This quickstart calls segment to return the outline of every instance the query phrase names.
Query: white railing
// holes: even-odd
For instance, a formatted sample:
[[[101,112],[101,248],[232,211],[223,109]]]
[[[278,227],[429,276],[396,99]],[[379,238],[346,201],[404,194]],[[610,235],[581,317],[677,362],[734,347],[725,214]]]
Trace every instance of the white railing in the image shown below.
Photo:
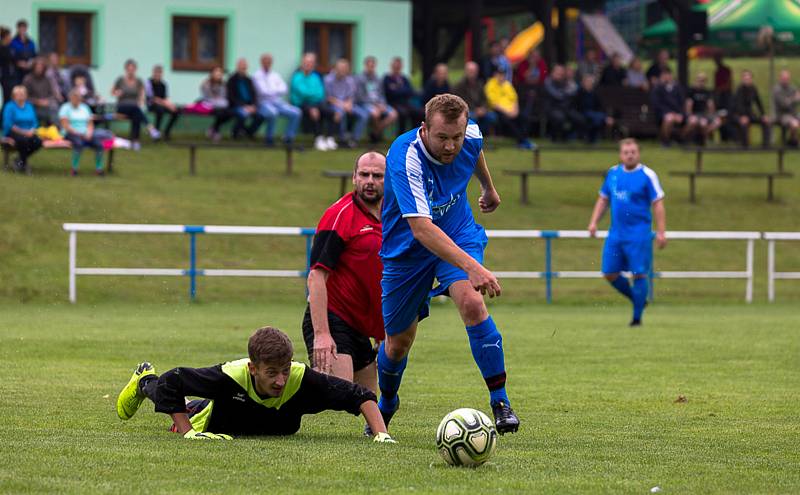
[[[63,229],[69,233],[69,301],[75,303],[77,299],[76,276],[81,275],[155,276],[188,276],[190,280],[190,298],[194,299],[196,295],[196,277],[201,276],[228,277],[306,277],[310,255],[311,243],[315,229],[292,227],[229,226],[161,225],[135,224],[102,224],[68,223],[63,225]],[[92,233],[166,234],[188,234],[190,241],[188,269],[174,268],[89,268],[77,266],[77,232]],[[197,269],[196,238],[197,234],[256,235],[303,236],[306,242],[306,270],[214,269]]]
[[[800,241],[800,232],[765,232],[762,237],[768,242],[768,258],[767,262],[768,268],[768,301],[772,303],[775,299],[775,279],[791,279],[800,280],[800,272],[775,272],[775,253],[776,241]]]
[[[308,272],[311,244],[314,233],[314,228],[286,227],[219,226],[126,224],[104,224],[66,223],[62,228],[69,233],[69,300],[74,303],[77,299],[76,279],[78,275],[110,276],[187,276],[190,280],[190,298],[196,297],[196,277],[201,276],[234,277],[305,277]],[[77,266],[77,236],[78,232],[89,233],[170,234],[188,234],[190,242],[188,268],[93,268]],[[305,236],[306,265],[304,270],[210,269],[197,269],[196,238],[198,234]],[[598,271],[553,271],[552,252],[554,239],[591,239],[586,230],[487,230],[487,235],[491,238],[520,239],[545,239],[545,262],[544,271],[500,271],[494,272],[499,278],[544,279],[547,303],[552,302],[552,283],[555,278],[595,278],[603,275]],[[753,295],[753,268],[754,242],[762,237],[759,232],[684,232],[674,231],[667,234],[668,240],[747,240],[745,271],[674,271],[652,272],[651,279],[658,278],[746,279],[745,300],[751,303]],[[597,231],[597,238],[607,238],[607,231]]]
[[[745,292],[745,301],[749,303],[753,300],[754,260],[754,244],[762,235],[758,232],[690,231],[668,231],[667,236],[668,240],[746,240],[745,271],[653,271],[650,275],[651,284],[653,278],[713,279],[746,279]],[[545,270],[541,272],[529,271],[493,272],[500,278],[544,278],[546,283],[546,300],[552,302],[552,281],[556,278],[594,278],[601,277],[602,273],[598,271],[554,271],[552,265],[552,241],[557,238],[578,239],[591,239],[587,230],[566,230],[554,231],[532,230],[490,230],[486,232],[490,238],[545,238]],[[597,238],[606,238],[608,231],[597,231]]]

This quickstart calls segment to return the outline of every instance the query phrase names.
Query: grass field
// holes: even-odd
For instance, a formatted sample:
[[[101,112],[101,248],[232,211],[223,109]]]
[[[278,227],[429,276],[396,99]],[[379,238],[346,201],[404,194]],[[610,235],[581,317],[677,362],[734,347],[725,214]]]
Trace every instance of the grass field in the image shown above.
[[[399,446],[376,446],[360,437],[361,420],[334,412],[307,419],[300,434],[284,439],[239,439],[229,444],[189,444],[166,432],[168,418],[153,414],[150,404],[128,424],[116,419],[113,399],[137,362],[148,358],[162,371],[177,365],[207,365],[243,356],[247,336],[260,325],[273,324],[288,331],[298,346],[296,358],[305,360],[299,332],[305,290],[302,280],[200,279],[198,301],[187,304],[187,280],[177,278],[79,277],[77,306],[67,305],[67,236],[60,227],[65,222],[93,222],[313,226],[323,210],[338,196],[338,182],[320,178],[322,169],[350,169],[355,152],[297,153],[294,176],[283,175],[282,151],[202,151],[196,178],[188,175],[186,150],[147,144],[140,153],[119,153],[115,175],[101,180],[91,176],[88,155],[80,178],[69,178],[66,152],[43,152],[33,158],[34,177],[0,174],[0,435],[6,440],[0,460],[0,493],[80,492],[135,493],[251,492],[268,489],[290,492],[468,492],[644,493],[658,485],[667,493],[793,493],[800,492],[798,390],[800,375],[797,303],[800,287],[796,281],[778,282],[778,304],[765,304],[766,244],[757,242],[755,305],[743,305],[743,280],[659,280],[641,332],[628,330],[629,309],[603,280],[556,280],[554,306],[543,305],[543,281],[503,281],[504,295],[489,305],[505,336],[512,397],[525,426],[519,434],[502,438],[492,463],[476,471],[446,469],[433,448],[435,427],[442,415],[459,406],[486,409],[485,392],[454,310],[438,306],[420,334],[403,387],[403,410],[392,424]],[[669,230],[800,231],[800,176],[776,182],[778,202],[766,203],[763,181],[700,181],[698,204],[689,204],[687,180],[671,178],[667,171],[691,169],[694,155],[645,143],[642,159],[660,174],[665,191]],[[478,217],[487,228],[583,229],[587,222],[600,180],[533,180],[531,205],[519,205],[519,183],[501,170],[530,168],[531,155],[502,146],[486,151],[503,203],[498,213]],[[187,267],[188,241],[185,236],[80,235],[79,266]],[[304,245],[301,238],[199,236],[199,268],[304,268]],[[657,270],[743,270],[745,243],[674,241],[655,258]],[[542,241],[491,241],[486,264],[496,270],[542,269],[544,250]],[[600,241],[557,240],[554,247],[555,270],[598,269]],[[605,169],[616,161],[615,151],[585,150],[579,153],[543,151],[544,169]],[[706,157],[706,170],[774,170],[774,156],[735,154]],[[800,270],[800,243],[779,245],[778,270]],[[785,168],[797,174],[800,155],[789,154]],[[689,402],[673,403],[682,394]]]
[[[475,471],[446,467],[434,449],[434,432],[440,418],[455,407],[487,408],[485,391],[454,309],[449,304],[437,305],[419,335],[402,388],[403,407],[391,425],[399,445],[375,445],[360,436],[362,421],[344,413],[328,412],[305,420],[300,434],[287,438],[240,438],[228,443],[192,443],[166,431],[169,417],[155,413],[148,402],[129,423],[117,420],[113,400],[138,360],[149,359],[162,371],[177,365],[202,366],[243,356],[250,331],[266,323],[284,328],[298,344],[301,304],[103,304],[95,305],[6,305],[2,307],[0,433],[4,443],[0,464],[0,493],[249,493],[268,490],[283,493],[551,493],[647,493],[656,485],[666,493],[797,493],[800,489],[798,411],[800,372],[798,330],[800,316],[793,306],[659,305],[648,312],[647,325],[638,331],[626,328],[627,308],[621,304],[590,307],[498,305],[491,309],[504,332],[510,393],[523,423],[519,434],[502,436],[492,462]],[[306,361],[301,343],[295,358]],[[679,394],[688,402],[674,403]]]

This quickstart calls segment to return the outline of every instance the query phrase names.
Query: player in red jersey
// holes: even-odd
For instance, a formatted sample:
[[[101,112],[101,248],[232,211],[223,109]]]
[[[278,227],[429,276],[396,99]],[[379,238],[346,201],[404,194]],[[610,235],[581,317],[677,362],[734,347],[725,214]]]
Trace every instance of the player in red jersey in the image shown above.
[[[382,234],[381,213],[385,167],[385,155],[371,150],[359,156],[354,167],[353,182],[354,190],[341,198],[326,210],[318,224],[311,253],[311,267],[308,278],[309,303],[303,321],[303,333],[310,360],[314,369],[357,383],[375,392],[377,388],[377,380],[374,348],[370,338],[380,342],[385,338],[381,308],[381,290],[380,285],[382,266],[379,255]]]

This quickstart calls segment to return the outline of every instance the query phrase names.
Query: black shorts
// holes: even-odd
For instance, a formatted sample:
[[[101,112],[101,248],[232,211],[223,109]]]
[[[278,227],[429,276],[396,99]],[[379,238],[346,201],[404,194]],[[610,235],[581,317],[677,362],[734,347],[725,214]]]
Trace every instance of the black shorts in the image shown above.
[[[328,318],[330,333],[337,347],[337,353],[351,356],[354,371],[359,371],[375,361],[376,353],[369,338],[351,327],[344,320],[328,310]],[[309,306],[307,306],[302,325],[303,335],[309,358],[309,362],[313,364],[313,347],[314,333]]]

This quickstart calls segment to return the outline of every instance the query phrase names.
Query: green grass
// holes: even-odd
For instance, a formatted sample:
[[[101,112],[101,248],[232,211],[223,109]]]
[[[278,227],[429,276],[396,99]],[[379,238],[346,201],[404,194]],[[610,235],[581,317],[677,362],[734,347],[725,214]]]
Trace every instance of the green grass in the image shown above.
[[[297,303],[138,304],[113,302],[94,305],[3,305],[0,347],[1,418],[0,493],[250,493],[267,490],[283,493],[365,493],[379,490],[391,493],[646,493],[655,485],[667,493],[795,493],[800,491],[798,412],[800,369],[797,333],[800,317],[794,306],[736,306],[657,304],[648,309],[645,328],[633,331],[627,328],[628,307],[621,304],[586,306],[493,305],[492,312],[504,332],[510,394],[523,423],[519,433],[500,438],[495,458],[478,470],[447,468],[434,449],[434,429],[443,415],[458,406],[487,409],[485,391],[454,308],[449,303],[436,306],[419,334],[402,387],[403,407],[391,425],[399,445],[375,445],[360,436],[362,421],[344,413],[329,412],[305,419],[300,434],[286,438],[240,438],[228,443],[192,443],[166,431],[170,418],[156,413],[148,402],[130,422],[117,420],[113,402],[137,361],[149,359],[162,371],[178,365],[202,366],[243,356],[247,336],[261,324],[274,324],[286,330],[297,344],[296,358],[306,361],[298,329],[303,307]],[[674,403],[679,394],[687,397],[687,403]]]
[[[349,169],[356,153],[349,151],[322,153],[312,151],[295,154],[295,175],[285,176],[282,151],[202,150],[198,156],[198,176],[188,176],[187,150],[147,144],[140,153],[119,152],[114,176],[101,180],[91,176],[88,153],[79,179],[67,176],[69,154],[61,151],[42,152],[33,157],[34,177],[0,174],[0,302],[61,302],[67,299],[67,234],[60,228],[64,222],[94,222],[314,226],[323,210],[338,197],[338,182],[320,177],[322,169]],[[713,230],[796,231],[800,214],[800,154],[787,154],[786,168],[798,176],[776,182],[777,202],[767,203],[765,180],[698,180],[698,204],[689,204],[687,179],[669,177],[669,170],[690,170],[694,164],[694,155],[645,143],[642,160],[658,172],[667,195],[668,228],[672,230]],[[600,183],[600,179],[534,179],[531,184],[532,204],[520,205],[518,178],[503,175],[502,170],[530,168],[532,155],[504,146],[486,152],[503,203],[497,213],[477,217],[488,228],[523,229],[585,229]],[[78,238],[78,266],[187,267],[188,239],[182,235],[137,235],[81,234]],[[305,263],[303,239],[255,236],[199,236],[198,244],[199,268],[303,268]],[[135,301],[146,302],[177,302],[186,300],[187,280],[178,278],[82,277],[77,280],[80,303]],[[745,249],[744,242],[673,241],[656,259],[657,269],[743,270]],[[305,296],[302,280],[282,280],[201,278],[198,293],[202,301],[299,301]],[[665,280],[658,283],[658,297],[675,302],[708,301],[739,303],[745,294],[743,280],[693,281]],[[487,265],[494,270],[543,269],[544,246],[542,240],[492,240],[487,253]],[[554,247],[555,270],[597,270],[600,258],[600,241],[557,240]],[[605,169],[617,159],[615,151],[542,152],[544,169]],[[558,280],[555,285],[557,302],[570,303],[616,300],[602,281]],[[775,170],[775,154],[707,155],[706,170]],[[506,281],[505,299],[514,302],[542,300],[543,281]],[[778,270],[800,270],[800,243],[784,243],[778,246]],[[759,241],[756,250],[756,300],[765,300],[766,244]],[[794,281],[778,282],[778,300],[798,300],[800,285]],[[468,192],[474,204],[479,193],[474,182]]]

